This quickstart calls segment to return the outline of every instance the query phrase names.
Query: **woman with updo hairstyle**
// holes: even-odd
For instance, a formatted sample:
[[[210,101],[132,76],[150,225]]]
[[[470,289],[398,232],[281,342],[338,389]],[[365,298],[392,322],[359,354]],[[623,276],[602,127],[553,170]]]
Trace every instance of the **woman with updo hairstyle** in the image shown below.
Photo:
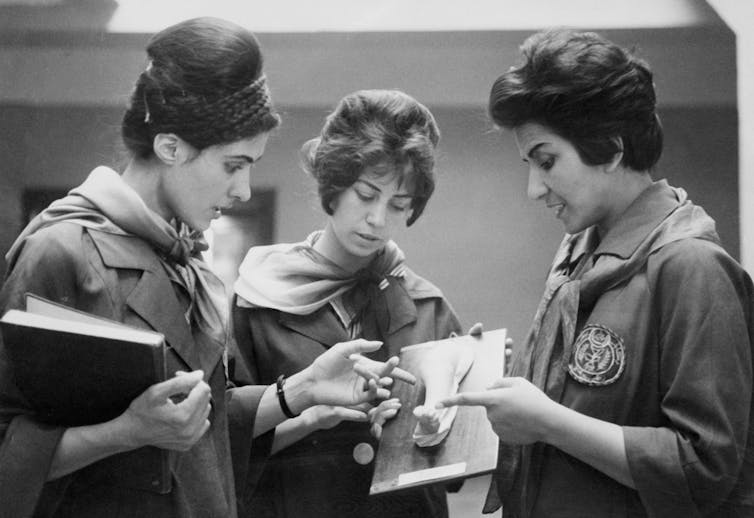
[[[663,139],[649,65],[623,48],[594,33],[554,30],[532,35],[520,48],[524,59],[493,82],[488,109],[495,124],[512,132],[528,173],[528,197],[545,205],[563,225],[566,234],[555,256],[528,338],[513,351],[509,374],[486,391],[449,397],[442,405],[483,405],[501,442],[498,469],[487,499],[486,513],[502,506],[504,518],[525,517],[642,516],[665,517],[754,517],[754,411],[752,407],[752,339],[754,331],[754,290],[747,272],[723,249],[712,219],[681,190],[655,178]]]
[[[163,334],[167,380],[148,387],[125,408],[114,408],[111,420],[48,418],[43,410],[35,407],[14,382],[15,373],[4,345],[0,343],[0,515],[13,518],[33,516],[89,518],[113,516],[154,518],[237,517],[233,466],[240,486],[252,486],[270,445],[253,440],[287,418],[285,414],[319,404],[352,405],[390,395],[376,380],[391,373],[395,360],[383,364],[358,356],[379,347],[378,342],[358,341],[336,344],[300,372],[290,372],[284,392],[276,393],[276,386],[249,386],[244,361],[229,356],[230,333],[229,306],[222,284],[202,260],[200,253],[208,248],[200,233],[235,202],[249,200],[251,167],[262,155],[270,132],[279,124],[262,71],[262,58],[256,38],[246,29],[224,20],[204,18],[185,21],[154,35],[147,48],[148,64],[138,79],[122,123],[122,136],[131,158],[122,173],[105,166],[95,168],[81,185],[50,205],[26,227],[6,257],[8,269],[0,297],[0,311],[24,307],[27,292],[106,319]],[[230,446],[245,454],[231,461]],[[124,361],[123,372],[134,368]]]
[[[346,95],[327,118],[320,134],[302,147],[302,166],[316,182],[321,205],[327,217],[324,229],[313,232],[302,242],[251,248],[241,265],[235,286],[234,323],[239,352],[253,367],[252,380],[262,384],[274,382],[276,376],[304,369],[333,342],[359,338],[384,342],[383,348],[371,357],[383,360],[408,345],[445,338],[459,331],[458,319],[439,289],[407,267],[404,254],[390,236],[401,226],[413,224],[423,212],[435,186],[434,159],[440,133],[430,110],[405,93],[393,90],[365,90]],[[287,518],[321,516],[354,517],[447,517],[446,491],[442,484],[369,497],[375,451],[384,421],[394,417],[401,405],[397,399],[389,399],[376,406],[315,406],[276,428],[271,456],[250,506],[253,516]]]

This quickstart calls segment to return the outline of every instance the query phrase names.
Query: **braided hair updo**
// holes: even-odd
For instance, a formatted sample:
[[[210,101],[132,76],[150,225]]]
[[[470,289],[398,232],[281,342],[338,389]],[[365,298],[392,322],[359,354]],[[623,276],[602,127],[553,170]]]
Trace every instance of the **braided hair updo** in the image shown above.
[[[153,139],[159,133],[174,133],[194,147],[199,152],[211,146],[231,143],[270,131],[279,125],[280,120],[273,108],[262,70],[263,60],[258,42],[250,31],[233,23],[220,19],[204,17],[188,20],[172,26],[156,34],[147,45],[149,64],[138,78],[122,123],[121,133],[125,145],[134,156],[144,159],[153,155]]]
[[[326,120],[319,137],[308,141],[302,148],[302,163],[304,168],[317,182],[322,207],[329,216],[333,214],[332,203],[338,195],[353,185],[367,168],[373,168],[377,174],[402,174],[401,182],[412,187],[411,214],[406,222],[409,226],[420,216],[435,188],[434,171],[434,152],[440,138],[439,129],[431,112],[412,97],[398,90],[363,90],[345,96]]]

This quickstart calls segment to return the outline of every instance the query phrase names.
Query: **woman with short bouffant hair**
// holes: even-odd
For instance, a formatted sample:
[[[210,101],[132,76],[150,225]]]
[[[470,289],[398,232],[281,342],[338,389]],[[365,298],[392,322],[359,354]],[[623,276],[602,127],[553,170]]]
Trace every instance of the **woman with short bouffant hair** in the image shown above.
[[[522,60],[493,82],[488,109],[495,124],[512,132],[528,174],[528,196],[546,206],[563,225],[566,235],[557,251],[529,335],[513,353],[509,374],[486,392],[453,396],[444,403],[486,405],[488,417],[501,441],[499,465],[486,508],[489,513],[502,504],[504,517],[648,516],[665,517],[754,517],[754,406],[753,389],[754,288],[748,275],[722,247],[713,219],[681,189],[670,186],[666,180],[654,180],[663,143],[652,73],[646,61],[597,34],[553,29],[532,35],[522,44]]]
[[[240,355],[253,365],[253,382],[265,384],[281,373],[295,372],[306,367],[333,342],[358,338],[384,342],[375,359],[399,353],[400,347],[445,338],[459,330],[458,318],[438,288],[409,269],[404,254],[390,236],[400,227],[413,224],[424,210],[435,186],[434,159],[440,133],[431,111],[408,95],[396,90],[365,90],[346,95],[327,118],[319,136],[303,145],[302,164],[317,184],[321,206],[328,217],[323,230],[313,232],[302,242],[251,248],[243,262],[235,286],[234,322]],[[249,516],[272,516],[283,518],[322,516],[355,517],[442,517],[448,514],[444,485],[439,484],[404,490],[396,494],[369,496],[374,454],[384,421],[393,417],[401,406],[397,399],[389,399],[374,407],[315,406],[276,428],[272,455],[250,505]]]

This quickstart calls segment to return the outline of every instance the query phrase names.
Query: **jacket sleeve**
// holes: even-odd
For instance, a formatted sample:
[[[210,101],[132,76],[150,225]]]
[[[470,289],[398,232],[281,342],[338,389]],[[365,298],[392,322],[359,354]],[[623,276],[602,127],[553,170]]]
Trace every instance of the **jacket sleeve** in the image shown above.
[[[448,338],[452,333],[463,334],[467,331],[461,329],[461,324],[457,315],[446,299],[443,297],[438,299],[436,303],[435,314],[436,315],[435,324],[436,329],[434,334],[439,338]]]
[[[654,311],[658,324],[661,409],[669,425],[662,427],[624,427],[625,445],[631,472],[643,503],[651,516],[700,516],[718,509],[731,495],[742,468],[750,431],[752,392],[751,281],[743,270],[716,245],[696,240],[688,240],[667,246],[651,260],[648,272],[654,305],[646,311]]]
[[[233,303],[232,313],[234,337],[229,348],[229,370],[230,386],[227,393],[228,405],[228,418],[232,460],[239,508],[244,508],[244,502],[251,498],[264,469],[266,459],[270,456],[274,437],[274,428],[254,439],[253,434],[256,415],[260,400],[268,386],[256,385],[256,368],[250,360],[251,342],[249,311],[238,307]]]
[[[7,357],[4,345],[0,342],[0,507],[7,516],[22,517],[31,515],[44,488],[55,451],[64,429],[60,427],[48,426],[36,421],[32,409],[13,382],[13,372]],[[55,225],[54,232],[41,231],[26,239],[18,260],[10,267],[0,295],[0,308],[3,313],[9,309],[25,307],[24,293],[31,292],[52,300],[70,302],[75,295],[81,271],[85,271],[85,260],[82,256],[81,232],[68,225]],[[61,489],[65,487],[65,480],[57,480],[54,486]]]

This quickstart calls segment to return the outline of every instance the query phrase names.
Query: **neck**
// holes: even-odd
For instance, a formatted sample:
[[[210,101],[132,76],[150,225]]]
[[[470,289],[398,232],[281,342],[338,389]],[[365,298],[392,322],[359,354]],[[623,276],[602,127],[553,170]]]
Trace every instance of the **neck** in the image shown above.
[[[650,186],[653,182],[651,177],[647,171],[643,171],[639,172],[621,168],[623,169],[610,174],[618,174],[618,182],[614,189],[612,189],[613,197],[610,203],[613,208],[609,217],[597,224],[598,235],[601,240],[622,216],[628,208],[641,194],[644,190]]]
[[[160,180],[162,176],[161,172],[152,162],[144,160],[132,159],[122,174],[123,181],[132,188],[142,199],[149,209],[156,213],[169,222],[174,218],[165,205],[161,201],[161,193]]]
[[[374,255],[363,257],[354,255],[346,250],[340,242],[337,237],[329,222],[323,232],[313,246],[314,250],[346,271],[353,273],[367,266],[372,260]]]

